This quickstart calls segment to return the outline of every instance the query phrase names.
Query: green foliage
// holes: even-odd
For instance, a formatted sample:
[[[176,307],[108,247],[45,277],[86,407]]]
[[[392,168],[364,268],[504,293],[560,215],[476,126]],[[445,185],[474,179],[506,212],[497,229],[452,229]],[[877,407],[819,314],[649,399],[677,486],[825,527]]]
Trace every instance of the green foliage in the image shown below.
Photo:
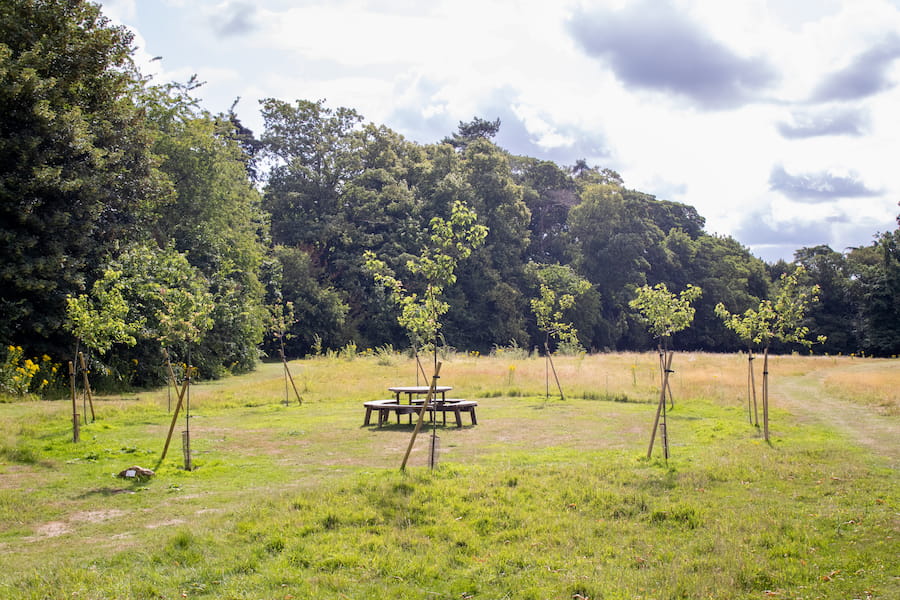
[[[0,274],[0,339],[30,346],[54,347],[62,344],[67,297],[82,293],[102,271],[103,260],[117,244],[132,239],[147,209],[167,196],[167,186],[154,167],[146,121],[131,97],[141,78],[131,64],[132,36],[124,27],[112,26],[92,1],[76,0],[65,3],[25,0],[10,0],[0,4],[0,144],[0,254],[4,258]]]
[[[449,221],[435,216],[431,222],[431,244],[424,249],[421,255],[407,262],[407,268],[412,274],[421,276],[425,284],[424,293],[409,292],[402,282],[389,272],[386,264],[369,251],[364,254],[366,267],[378,283],[387,289],[392,299],[401,310],[397,320],[407,332],[412,343],[417,346],[435,342],[441,327],[440,318],[449,310],[449,305],[442,297],[445,288],[456,282],[456,267],[459,261],[468,257],[474,249],[482,244],[488,232],[485,226],[477,224],[477,215],[462,202],[454,202]]]
[[[658,284],[652,287],[646,285],[636,289],[636,296],[628,305],[639,312],[639,320],[646,324],[652,335],[664,346],[672,335],[689,327],[693,320],[696,310],[690,305],[702,295],[702,289],[690,284],[677,296],[668,290],[666,284]]]
[[[143,94],[149,119],[155,128],[153,151],[160,156],[160,169],[171,181],[175,194],[170,203],[155,212],[147,228],[153,240],[167,240],[203,275],[213,304],[209,325],[201,340],[195,335],[194,356],[205,375],[220,375],[227,371],[247,371],[255,366],[265,331],[264,287],[260,279],[269,241],[267,219],[262,210],[260,195],[250,181],[245,152],[237,140],[234,120],[226,116],[214,116],[198,108],[192,91],[199,85],[193,79],[186,84],[173,84],[149,88]],[[175,299],[175,306],[186,299]]]
[[[128,322],[129,308],[123,294],[123,283],[121,279],[121,273],[107,268],[102,278],[95,282],[90,296],[83,294],[67,298],[67,319],[66,328],[88,347],[103,355],[117,342],[131,346],[137,343],[136,335],[143,326],[145,320],[143,316],[135,315],[136,322]]]
[[[498,133],[501,122],[499,118],[492,121],[488,121],[475,116],[471,122],[467,122],[460,121],[458,127],[458,131],[451,136],[444,139],[443,142],[452,146],[457,149],[464,149],[475,140],[482,139],[490,140]]]
[[[809,305],[817,301],[818,287],[804,288],[798,283],[805,273],[803,266],[798,266],[793,273],[783,273],[774,300],[763,300],[756,309],[749,309],[741,315],[732,314],[721,303],[716,306],[716,314],[722,318],[728,328],[737,333],[740,338],[749,344],[768,348],[774,340],[786,343],[799,343],[805,346],[811,346],[814,342],[808,339],[809,328],[802,323]],[[824,336],[819,336],[816,341],[822,344],[825,340]]]
[[[529,348],[547,336],[544,325],[567,336],[557,347],[575,347],[574,339],[592,349],[646,349],[650,339],[628,316],[633,290],[653,281],[680,290],[690,283],[705,291],[696,301],[693,325],[679,340],[691,349],[731,350],[738,344],[715,312],[717,302],[739,313],[756,308],[794,264],[765,265],[733,238],[706,235],[704,220],[694,208],[629,189],[617,172],[579,160],[571,167],[509,153],[494,143],[501,121],[473,118],[439,144],[420,145],[383,126],[366,122],[353,108],[328,108],[324,101],[266,99],[260,104],[265,129],[257,140],[233,110],[216,116],[200,108],[198,79],[154,86],[133,67],[133,35],[108,21],[94,2],[11,0],[0,4],[0,297],[0,343],[60,356],[74,332],[105,355],[105,367],[136,383],[154,381],[158,360],[150,338],[189,345],[205,377],[249,370],[255,367],[266,332],[267,304],[293,302],[297,320],[282,338],[292,356],[330,348],[400,345],[412,327],[414,340],[442,335],[447,345],[484,352],[504,339]],[[827,336],[826,352],[900,354],[900,264],[897,232],[881,234],[874,244],[841,254],[823,246],[799,249],[794,262],[807,268],[798,285],[819,287],[820,302],[808,305],[799,324]],[[432,219],[450,219],[457,202],[469,207],[487,232],[466,257],[433,241]],[[552,284],[542,288],[528,272],[528,263],[568,266],[592,287],[573,306]],[[139,246],[164,263],[169,252],[180,254],[194,285],[153,267],[119,268]],[[413,264],[398,322],[395,282],[374,280],[363,256],[367,249],[381,262],[377,270],[388,278]],[[539,326],[529,319],[529,308],[541,313]]]
[[[580,347],[577,330],[571,322],[564,321],[564,314],[575,306],[577,299],[592,288],[588,281],[580,277],[568,266],[552,265],[537,265],[532,263],[529,267],[529,272],[539,281],[540,297],[531,299],[531,307],[537,321],[538,328],[546,334],[548,340],[553,337],[570,352]]]
[[[213,325],[212,316],[215,306],[208,282],[196,268],[190,265],[185,255],[175,250],[173,246],[162,249],[149,245],[135,245],[125,250],[111,265],[113,270],[119,274],[117,279],[121,284],[121,291],[129,311],[126,322],[142,323],[140,337],[146,342],[174,349],[185,358],[189,347],[196,346]]]
[[[900,356],[900,229],[880,235],[872,246],[853,250],[848,257],[849,269],[852,274],[850,288],[857,314],[856,333],[861,349],[868,353],[884,356]]]

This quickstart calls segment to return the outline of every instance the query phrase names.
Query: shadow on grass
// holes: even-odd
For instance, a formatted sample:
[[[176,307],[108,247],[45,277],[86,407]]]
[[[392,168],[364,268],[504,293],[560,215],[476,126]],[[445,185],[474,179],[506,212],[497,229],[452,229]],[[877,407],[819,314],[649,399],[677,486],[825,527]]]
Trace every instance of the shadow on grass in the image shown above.
[[[88,490],[74,497],[80,500],[95,497],[110,497],[122,494],[131,494],[136,493],[136,489],[144,486],[145,482],[139,482],[135,481],[127,488],[119,488],[109,487],[97,488],[92,490]]]

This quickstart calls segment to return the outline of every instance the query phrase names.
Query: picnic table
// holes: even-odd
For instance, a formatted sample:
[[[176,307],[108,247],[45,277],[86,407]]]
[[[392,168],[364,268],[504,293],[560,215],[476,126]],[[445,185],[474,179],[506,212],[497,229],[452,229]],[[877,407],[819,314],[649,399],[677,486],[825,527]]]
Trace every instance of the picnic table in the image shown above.
[[[412,415],[418,413],[425,398],[418,397],[429,393],[430,386],[392,386],[387,389],[395,394],[392,399],[370,401],[363,404],[366,410],[364,425],[368,427],[373,410],[378,413],[378,427],[387,421],[391,412],[396,413],[398,424],[402,414],[409,416],[409,422],[412,423]],[[451,412],[455,416],[457,427],[462,427],[461,412],[468,412],[473,425],[477,424],[475,408],[479,404],[475,401],[460,399],[446,399],[446,392],[452,390],[452,386],[436,386],[435,391],[440,397],[434,397],[431,403],[425,407],[433,420],[437,411],[442,413],[444,426],[446,423],[446,413]],[[401,402],[401,397],[404,393],[408,397],[405,404]]]
[[[424,384],[424,386],[417,385],[415,386],[392,386],[387,389],[394,393],[397,402],[399,405],[402,394],[406,394],[408,398],[407,404],[414,404],[414,397],[427,395],[431,387]],[[453,386],[435,386],[435,393],[441,395],[442,401],[446,401],[446,392],[451,391]]]

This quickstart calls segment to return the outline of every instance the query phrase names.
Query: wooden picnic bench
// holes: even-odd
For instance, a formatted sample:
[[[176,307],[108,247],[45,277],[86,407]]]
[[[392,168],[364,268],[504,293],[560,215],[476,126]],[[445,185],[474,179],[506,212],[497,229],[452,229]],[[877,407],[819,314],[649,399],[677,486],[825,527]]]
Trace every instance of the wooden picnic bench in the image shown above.
[[[422,404],[400,404],[394,399],[369,401],[364,403],[366,410],[364,422],[364,426],[370,425],[373,410],[378,413],[377,423],[380,428],[389,418],[391,412],[396,413],[398,425],[401,415],[408,415],[410,424],[412,421],[412,415],[419,412]],[[462,413],[467,412],[470,416],[472,425],[477,425],[477,420],[475,409],[478,405],[477,401],[461,399],[448,399],[438,401],[428,405],[426,409],[429,413],[431,419],[435,419],[435,413],[440,412],[443,418],[443,424],[446,425],[446,413],[453,413],[458,427],[462,428]]]

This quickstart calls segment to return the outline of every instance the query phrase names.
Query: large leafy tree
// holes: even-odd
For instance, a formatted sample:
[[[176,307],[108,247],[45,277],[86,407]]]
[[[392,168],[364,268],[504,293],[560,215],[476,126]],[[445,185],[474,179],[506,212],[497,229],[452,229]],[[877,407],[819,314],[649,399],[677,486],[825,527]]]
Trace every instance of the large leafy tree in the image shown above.
[[[110,264],[109,271],[116,274],[115,281],[128,312],[120,317],[124,323],[141,324],[136,334],[137,344],[130,354],[113,357],[110,362],[111,369],[124,370],[122,363],[136,361],[140,367],[136,383],[157,383],[163,375],[161,347],[169,349],[179,361],[187,362],[189,351],[192,364],[200,367],[202,374],[213,375],[221,365],[221,357],[199,351],[198,345],[203,341],[215,323],[212,316],[216,308],[209,282],[200,270],[191,265],[186,255],[177,251],[172,243],[161,249],[153,241],[126,247]]]
[[[67,298],[67,319],[66,328],[84,345],[100,354],[105,354],[115,344],[119,343],[133,346],[138,342],[136,337],[145,320],[142,315],[136,315],[136,322],[128,322],[129,305],[124,298],[124,290],[120,272],[107,268],[102,278],[95,282],[90,293]]]
[[[664,261],[653,265],[650,276],[655,280],[664,282],[673,288],[683,287],[692,282],[705,290],[704,295],[697,299],[695,319],[691,327],[679,336],[679,342],[682,348],[728,351],[738,347],[734,336],[724,328],[721,320],[715,314],[715,303],[722,302],[742,311],[757,305],[761,299],[767,297],[770,283],[764,262],[752,256],[749,250],[732,238],[702,234],[693,240],[682,228],[671,229],[662,242]]]
[[[293,319],[287,323],[284,349],[288,356],[301,356],[309,352],[318,344],[325,348],[339,347],[343,342],[343,334],[348,311],[348,307],[339,291],[330,286],[319,284],[324,275],[315,266],[310,255],[302,249],[279,245],[273,251],[278,267],[278,291],[274,300],[280,304],[290,303],[293,307]],[[266,347],[270,355],[277,356],[278,345]]]
[[[268,242],[268,225],[260,205],[260,195],[251,183],[246,155],[235,136],[234,120],[225,116],[216,117],[198,108],[192,94],[193,82],[186,85],[173,84],[149,89],[145,95],[146,110],[155,128],[153,150],[160,158],[160,170],[171,180],[175,195],[174,200],[162,210],[157,211],[147,233],[160,246],[172,243],[206,279],[213,299],[212,326],[195,351],[204,375],[248,370],[255,364],[265,328],[264,289],[259,277]]]
[[[511,157],[510,162],[516,182],[524,187],[524,194],[523,198],[531,213],[531,222],[529,226],[531,237],[527,258],[533,262],[567,264],[571,259],[570,238],[566,235],[568,230],[567,220],[569,211],[578,201],[575,182],[567,171],[550,161],[543,161],[526,157]]]
[[[521,344],[527,341],[527,324],[528,302],[525,293],[526,279],[524,271],[526,251],[529,243],[528,227],[531,215],[523,199],[523,188],[513,180],[507,155],[487,139],[476,139],[468,144],[462,154],[459,175],[462,179],[462,191],[488,231],[483,247],[476,249],[471,258],[460,265],[460,283],[452,290],[453,306],[448,317],[448,339],[455,345],[484,349],[499,341],[504,343],[514,339]]]
[[[477,140],[491,140],[499,131],[501,120],[498,118],[493,121],[489,121],[475,116],[472,121],[468,122],[459,121],[458,131],[451,136],[444,138],[443,143],[448,144],[457,149],[463,150],[471,143]]]
[[[894,356],[900,354],[900,229],[880,235],[873,245],[853,251],[847,260],[852,264],[853,277],[852,290],[858,306],[858,338],[861,349],[867,353],[882,356]]]
[[[844,256],[825,245],[812,247],[803,247],[794,253],[794,263],[804,267],[806,274],[804,284],[819,286],[819,301],[810,306],[807,315],[810,327],[825,336],[828,340],[821,346],[821,351],[836,354],[848,348],[858,348],[859,344],[856,338],[857,311],[852,298],[852,280],[850,274],[850,265]]]
[[[617,183],[589,183],[581,186],[581,203],[570,210],[569,227],[578,247],[574,265],[578,272],[596,286],[602,298],[603,326],[598,328],[590,344],[596,347],[617,348],[627,330],[627,304],[634,289],[646,284],[651,262],[651,254],[664,236],[661,230],[641,215],[640,207],[626,198],[626,190]]]
[[[131,63],[132,36],[126,29],[111,25],[96,4],[86,1],[10,0],[0,3],[0,225],[0,314],[0,336],[6,341],[44,346],[48,351],[60,347],[67,297],[79,294],[101,275],[104,258],[120,241],[133,237],[146,209],[166,196],[167,186],[155,170],[149,147],[151,141],[142,112],[133,101],[133,94],[141,79]]]
[[[325,263],[329,260],[335,244],[344,233],[345,227],[340,202],[342,187],[361,171],[359,141],[355,133],[362,118],[355,110],[344,108],[330,109],[321,101],[315,102],[299,100],[292,104],[271,98],[262,101],[262,113],[265,128],[261,140],[272,166],[264,197],[264,207],[272,215],[272,239],[279,244],[305,246]]]

